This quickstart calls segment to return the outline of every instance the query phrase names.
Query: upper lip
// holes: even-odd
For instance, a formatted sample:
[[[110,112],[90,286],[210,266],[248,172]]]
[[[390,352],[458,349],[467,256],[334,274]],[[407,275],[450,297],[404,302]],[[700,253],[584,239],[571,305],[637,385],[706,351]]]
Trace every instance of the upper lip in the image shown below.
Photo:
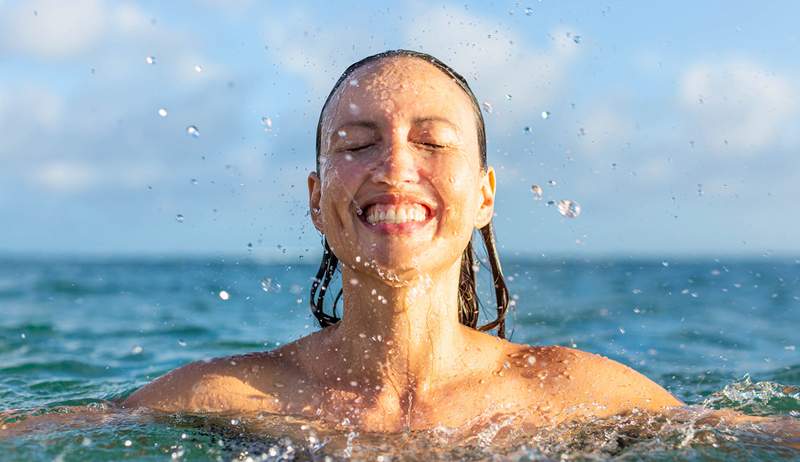
[[[392,192],[390,193],[384,193],[372,196],[364,200],[359,204],[359,208],[365,210],[371,206],[377,204],[392,204],[396,205],[401,204],[420,204],[427,208],[431,215],[435,209],[433,202],[425,197],[417,194],[409,193]]]

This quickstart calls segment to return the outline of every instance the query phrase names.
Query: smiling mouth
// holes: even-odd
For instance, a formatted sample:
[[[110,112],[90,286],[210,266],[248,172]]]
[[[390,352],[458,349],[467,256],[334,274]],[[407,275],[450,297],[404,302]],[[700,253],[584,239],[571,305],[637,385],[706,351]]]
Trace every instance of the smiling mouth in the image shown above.
[[[392,196],[380,198],[374,202],[366,204],[362,207],[356,209],[359,220],[369,229],[387,233],[401,233],[415,231],[423,227],[430,222],[434,214],[432,207],[424,203]]]

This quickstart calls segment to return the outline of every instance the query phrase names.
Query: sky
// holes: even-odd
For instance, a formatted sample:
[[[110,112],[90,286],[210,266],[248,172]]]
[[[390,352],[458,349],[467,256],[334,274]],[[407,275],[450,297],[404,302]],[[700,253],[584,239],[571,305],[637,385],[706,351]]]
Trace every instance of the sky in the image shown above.
[[[89,0],[0,1],[0,254],[75,255],[250,255],[256,258],[318,256],[321,238],[308,219],[306,176],[314,167],[314,133],[322,103],[341,72],[354,61],[386,49],[407,48],[434,54],[466,77],[482,104],[487,125],[488,159],[497,171],[496,231],[502,255],[792,256],[800,256],[800,58],[799,4],[795,2],[617,2],[523,2],[260,2],[254,1],[140,2]],[[581,215],[568,219],[547,201],[572,200],[581,205]],[[542,201],[531,193],[533,183],[542,186]]]

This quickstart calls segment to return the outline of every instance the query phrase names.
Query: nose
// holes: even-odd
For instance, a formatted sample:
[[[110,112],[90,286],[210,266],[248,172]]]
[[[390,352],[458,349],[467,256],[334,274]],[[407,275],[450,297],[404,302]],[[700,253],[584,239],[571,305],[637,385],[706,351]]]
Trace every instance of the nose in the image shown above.
[[[419,183],[419,173],[417,167],[417,159],[412,149],[405,140],[395,138],[385,149],[384,155],[380,158],[373,172],[373,177],[374,181],[392,186],[399,186],[405,183]]]

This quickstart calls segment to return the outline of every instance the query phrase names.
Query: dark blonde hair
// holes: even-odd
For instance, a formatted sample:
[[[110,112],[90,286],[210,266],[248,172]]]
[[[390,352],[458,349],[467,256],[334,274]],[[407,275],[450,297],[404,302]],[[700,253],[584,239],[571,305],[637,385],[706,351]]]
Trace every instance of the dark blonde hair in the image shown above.
[[[496,329],[498,337],[505,338],[505,318],[509,303],[509,297],[497,250],[492,221],[480,229],[491,270],[496,302],[496,319],[484,325],[478,327],[479,307],[476,278],[477,263],[471,238],[462,255],[459,287],[459,319],[462,324],[483,331]],[[433,65],[453,79],[470,98],[475,116],[478,139],[481,169],[485,171],[487,166],[486,151],[485,125],[478,101],[465,79],[451,68],[436,58],[424,53],[407,50],[389,50],[363,59],[349,66],[335,83],[321,110],[316,133],[316,169],[319,174],[319,161],[321,145],[323,115],[327,106],[343,82],[356,70],[364,65],[386,58],[409,57],[420,59]],[[310,296],[310,308],[322,328],[332,325],[340,320],[337,314],[337,305],[342,293],[341,288],[334,300],[332,314],[324,313],[324,298],[338,266],[338,261],[323,235],[323,254],[321,264],[311,287]]]

